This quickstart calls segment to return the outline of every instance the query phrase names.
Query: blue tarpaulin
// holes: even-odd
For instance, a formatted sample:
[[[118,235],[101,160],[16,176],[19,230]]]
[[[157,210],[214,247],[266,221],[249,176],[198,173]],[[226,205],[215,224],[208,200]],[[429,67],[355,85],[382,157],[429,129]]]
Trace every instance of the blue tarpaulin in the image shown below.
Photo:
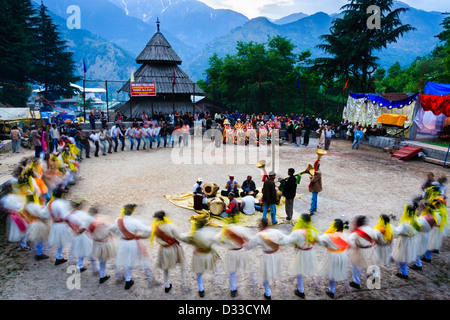
[[[407,98],[401,100],[393,101],[388,100],[380,96],[373,94],[350,93],[350,96],[355,99],[361,99],[365,98],[367,101],[371,101],[373,105],[377,104],[381,107],[385,107],[390,110],[394,108],[402,109],[403,108],[407,106],[410,106],[416,99],[418,97],[419,93],[417,93]]]
[[[440,83],[436,83],[428,82],[425,87],[425,94],[434,95],[449,95],[450,93],[450,84]]]

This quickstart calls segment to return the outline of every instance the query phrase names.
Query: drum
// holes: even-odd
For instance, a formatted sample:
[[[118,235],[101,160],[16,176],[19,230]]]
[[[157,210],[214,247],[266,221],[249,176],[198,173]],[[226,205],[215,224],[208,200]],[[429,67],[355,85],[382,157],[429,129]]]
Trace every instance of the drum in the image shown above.
[[[212,215],[218,216],[224,212],[226,207],[225,203],[223,199],[219,197],[215,197],[209,204],[209,208],[211,212]]]
[[[277,192],[276,205],[279,205],[281,200],[282,194],[282,192],[277,190]]]
[[[205,184],[204,188],[204,192],[207,196],[208,198],[215,197],[218,190],[220,189],[218,185],[214,183],[207,183],[209,184]]]

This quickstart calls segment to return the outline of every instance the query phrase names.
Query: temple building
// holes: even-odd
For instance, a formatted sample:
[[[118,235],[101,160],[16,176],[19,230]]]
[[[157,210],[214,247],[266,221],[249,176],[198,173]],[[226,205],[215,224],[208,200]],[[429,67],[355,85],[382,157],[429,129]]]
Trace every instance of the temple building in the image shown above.
[[[161,32],[159,18],[157,21],[157,31],[144,49],[136,59],[137,63],[143,65],[132,75],[131,79],[118,91],[128,92],[130,100],[117,110],[126,117],[140,119],[144,110],[149,115],[162,112],[164,115],[173,112],[183,113],[188,112],[195,113],[197,110],[194,100],[193,102],[191,96],[205,96],[205,94],[189,77],[180,67],[182,61]]]

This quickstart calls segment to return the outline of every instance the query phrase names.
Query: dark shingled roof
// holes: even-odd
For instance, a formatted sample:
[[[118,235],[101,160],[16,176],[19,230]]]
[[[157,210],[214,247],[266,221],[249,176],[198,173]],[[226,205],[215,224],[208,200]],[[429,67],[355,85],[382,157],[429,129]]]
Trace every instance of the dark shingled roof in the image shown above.
[[[139,55],[136,59],[136,62],[140,64],[151,63],[174,63],[179,65],[183,62],[173,49],[162,33],[158,31],[154,35],[144,49]]]
[[[140,120],[143,112],[145,111],[150,117],[152,113],[152,106],[154,111],[159,112],[166,114],[172,113],[174,110],[183,113],[187,112],[202,111],[196,105],[191,102],[179,101],[174,103],[169,101],[157,101],[152,103],[147,100],[144,97],[143,100],[138,100],[132,103],[131,108],[132,113],[131,118],[135,118]],[[130,101],[115,110],[129,118],[130,118]]]
[[[155,83],[156,87],[156,94],[170,94],[173,92],[176,94],[190,94],[205,95],[204,91],[199,88],[189,77],[187,74],[176,65],[162,64],[143,64],[134,75],[136,83]],[[130,80],[122,87],[121,91],[130,93]],[[174,74],[175,76],[175,84],[173,87]]]

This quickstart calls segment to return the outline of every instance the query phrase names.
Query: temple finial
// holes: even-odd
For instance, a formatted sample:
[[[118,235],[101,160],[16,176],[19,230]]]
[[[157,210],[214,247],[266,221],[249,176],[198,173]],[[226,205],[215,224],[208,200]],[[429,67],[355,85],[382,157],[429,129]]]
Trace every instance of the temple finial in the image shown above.
[[[159,33],[160,29],[160,21],[158,17],[156,22],[157,24],[157,30]]]

